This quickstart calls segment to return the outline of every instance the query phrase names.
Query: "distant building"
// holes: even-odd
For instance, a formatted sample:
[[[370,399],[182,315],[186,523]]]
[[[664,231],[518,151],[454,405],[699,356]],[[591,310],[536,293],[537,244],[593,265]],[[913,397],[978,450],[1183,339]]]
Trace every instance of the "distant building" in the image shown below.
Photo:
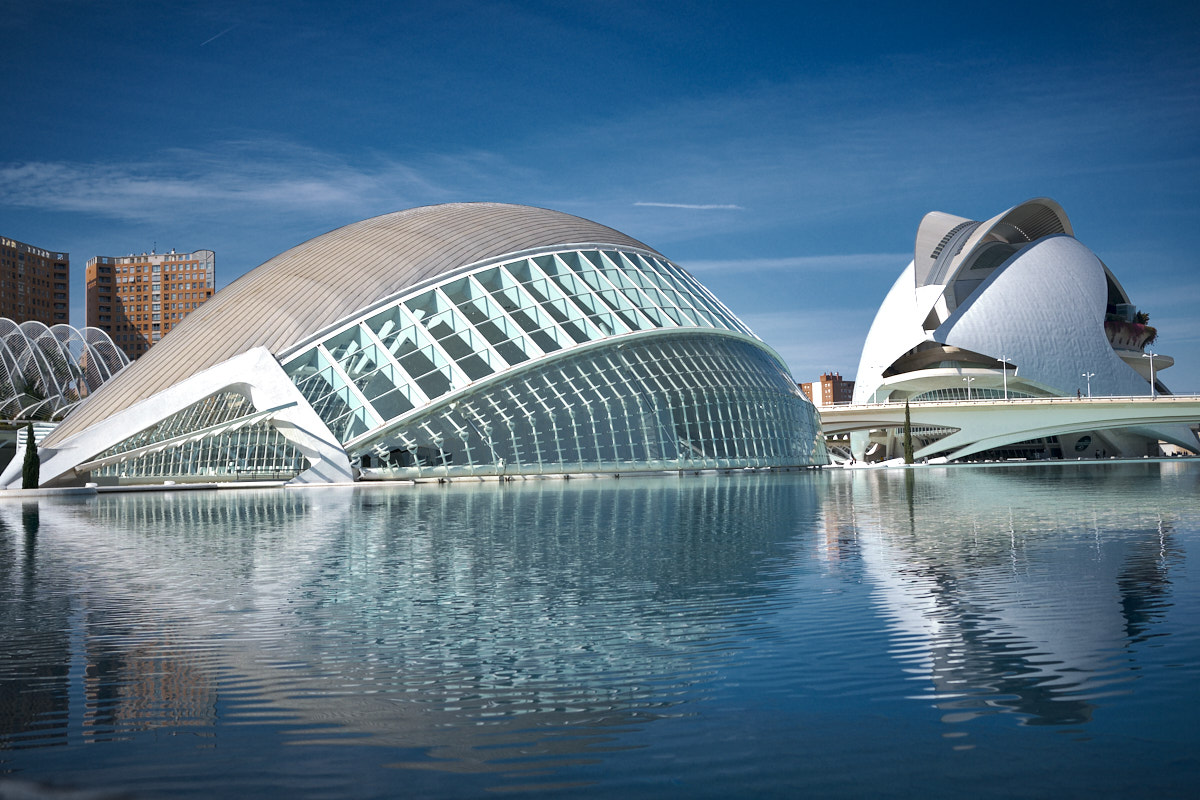
[[[154,253],[119,257],[92,257],[86,265],[86,325],[104,330],[124,353],[135,360],[193,311],[213,295],[215,283],[215,253],[210,250],[199,250],[189,253],[172,252],[161,254]]]
[[[53,252],[0,236],[0,317],[6,317],[19,322],[34,320],[48,325],[65,324],[69,321],[69,254]]]
[[[804,394],[818,407],[852,402],[855,382],[844,380],[838,372],[822,374],[817,382],[803,383],[799,385]]]

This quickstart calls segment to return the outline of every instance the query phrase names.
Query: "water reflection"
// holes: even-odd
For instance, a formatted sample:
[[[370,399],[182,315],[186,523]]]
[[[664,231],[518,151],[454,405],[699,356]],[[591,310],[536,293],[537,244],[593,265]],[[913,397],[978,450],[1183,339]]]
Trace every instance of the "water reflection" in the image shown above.
[[[721,772],[787,775],[799,738],[838,776],[867,775],[861,753],[892,753],[894,737],[928,724],[961,749],[968,724],[988,717],[1007,730],[1095,728],[1101,709],[1147,676],[1148,642],[1178,635],[1170,620],[1187,547],[1199,528],[1194,504],[1200,469],[1149,464],[1121,467],[811,472],[767,475],[346,489],[118,494],[0,506],[0,774],[32,751],[63,754],[52,768],[113,762],[123,752],[127,774],[171,777],[199,796],[253,779],[274,786],[281,764],[309,758],[352,788],[363,763],[337,753],[372,753],[373,765],[454,773],[474,788],[543,788],[622,772],[643,748]],[[183,733],[222,754],[220,770],[182,774],[174,752],[158,763],[144,757],[146,742]],[[831,722],[852,731],[853,742],[823,738]],[[280,740],[305,745],[306,756],[279,757]],[[879,790],[900,768],[880,761]],[[1195,640],[1171,657],[1194,664]],[[761,737],[740,750],[730,730]],[[127,741],[137,746],[81,749],[80,744]],[[664,764],[646,755],[643,779]]]
[[[348,740],[421,751],[401,765],[516,773],[569,764],[565,756],[605,752],[610,732],[639,726],[697,700],[746,635],[763,625],[758,606],[781,585],[764,579],[789,556],[789,527],[818,513],[814,475],[786,487],[770,480],[552,482],[480,487],[103,495],[85,504],[43,504],[42,523],[55,549],[38,557],[47,582],[86,579],[73,604],[8,606],[23,619],[39,619],[24,634],[46,648],[45,631],[56,631],[55,654],[41,653],[39,663],[86,663],[83,676],[37,687],[19,662],[0,672],[0,684],[20,697],[45,696],[44,703],[13,722],[10,733],[44,742],[32,721],[68,707],[83,739],[117,738],[154,727],[211,726],[222,712],[230,719],[286,721],[297,740],[314,743]]]
[[[893,654],[926,692],[915,697],[932,701],[952,724],[999,712],[1016,713],[1026,725],[1073,725],[1089,722],[1098,699],[1125,691],[1136,669],[1130,650],[1149,635],[1170,605],[1170,573],[1184,558],[1172,522],[1188,495],[1168,491],[1158,509],[1144,501],[1174,474],[1157,464],[1104,470],[964,469],[877,471],[840,476],[824,510],[827,549],[860,559],[877,590],[878,605],[891,622]],[[847,529],[853,530],[853,550],[846,549]]]

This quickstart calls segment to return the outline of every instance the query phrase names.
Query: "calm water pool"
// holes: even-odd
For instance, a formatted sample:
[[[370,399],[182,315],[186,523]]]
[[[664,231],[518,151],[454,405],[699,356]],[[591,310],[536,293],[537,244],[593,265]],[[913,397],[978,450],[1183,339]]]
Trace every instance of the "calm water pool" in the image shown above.
[[[129,797],[463,797],[493,791],[570,796],[1190,796],[1200,777],[1200,462],[1145,463],[772,474],[445,486],[131,494],[0,504],[0,798],[41,784]]]

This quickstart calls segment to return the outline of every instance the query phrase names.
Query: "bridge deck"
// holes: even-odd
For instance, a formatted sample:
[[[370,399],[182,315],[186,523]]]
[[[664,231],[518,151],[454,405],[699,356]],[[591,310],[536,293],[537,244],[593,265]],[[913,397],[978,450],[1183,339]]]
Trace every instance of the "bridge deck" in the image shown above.
[[[1200,423],[1200,395],[1162,395],[1155,397],[1029,398],[914,402],[909,404],[911,425],[952,428],[956,431],[917,455],[944,453],[953,458],[1008,444],[1042,437],[1133,426],[1192,425]],[[827,435],[862,430],[904,426],[905,407],[903,403],[892,402],[823,407],[819,409],[823,430]]]

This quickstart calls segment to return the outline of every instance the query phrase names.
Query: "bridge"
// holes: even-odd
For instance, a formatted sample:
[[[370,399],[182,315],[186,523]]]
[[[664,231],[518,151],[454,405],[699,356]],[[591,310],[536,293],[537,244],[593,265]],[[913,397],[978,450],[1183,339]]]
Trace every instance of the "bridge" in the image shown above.
[[[918,450],[914,457],[923,458],[944,455],[950,459],[963,458],[978,452],[1032,439],[1108,429],[1181,424],[1191,426],[1200,423],[1200,395],[1161,395],[1154,397],[1095,397],[1085,398],[1055,397],[912,402],[909,406],[911,426],[949,428],[952,433]],[[901,428],[904,424],[905,406],[902,402],[826,406],[819,409],[823,430],[827,436],[881,428]],[[1188,446],[1195,451],[1198,442],[1193,441]]]

